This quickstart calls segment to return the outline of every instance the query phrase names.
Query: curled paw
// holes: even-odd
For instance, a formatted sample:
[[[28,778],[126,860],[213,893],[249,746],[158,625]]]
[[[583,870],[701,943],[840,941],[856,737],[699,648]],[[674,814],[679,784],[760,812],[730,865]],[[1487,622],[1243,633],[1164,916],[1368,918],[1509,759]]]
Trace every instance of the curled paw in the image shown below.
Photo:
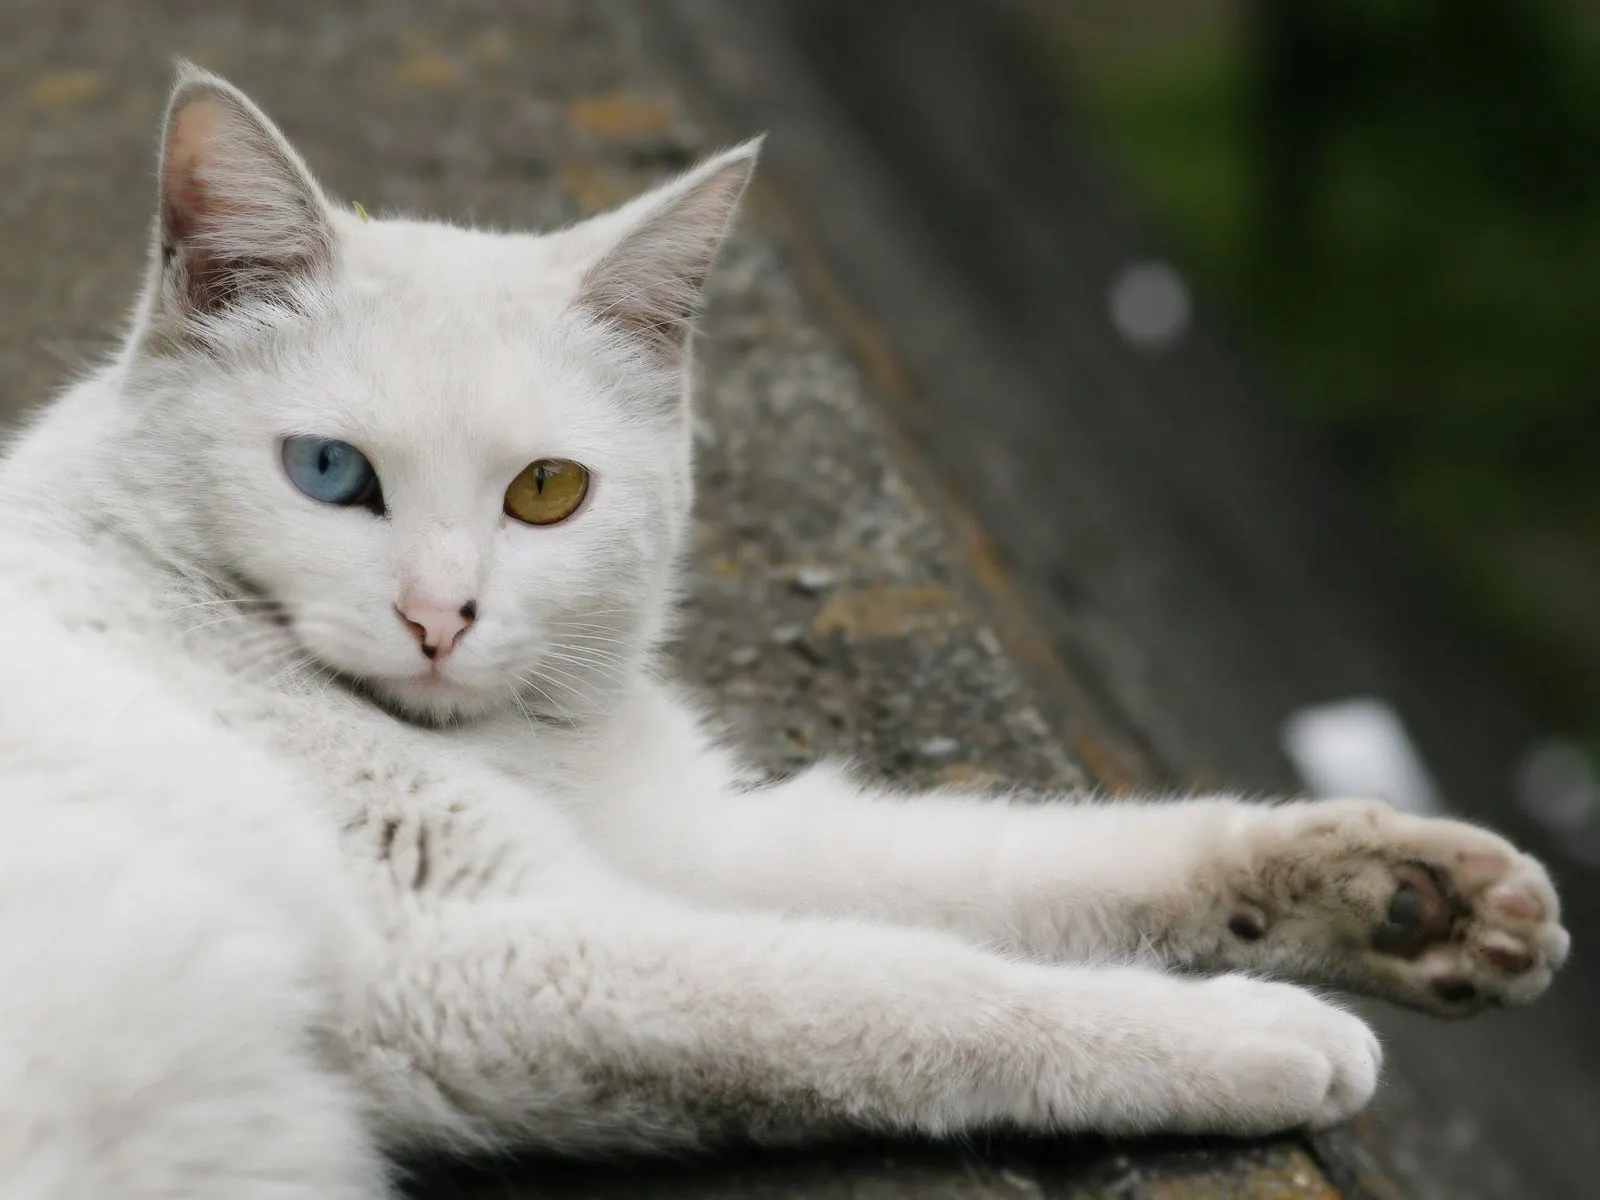
[[[1246,978],[1222,977],[1203,983],[1194,994],[1189,1017],[1202,1019],[1208,1034],[1194,1045],[1206,1061],[1208,1079],[1194,1090],[1217,1115],[1193,1123],[1193,1131],[1256,1135],[1300,1127],[1323,1128],[1342,1122],[1367,1107],[1377,1087],[1383,1052],[1372,1030],[1358,1018],[1298,987]]]

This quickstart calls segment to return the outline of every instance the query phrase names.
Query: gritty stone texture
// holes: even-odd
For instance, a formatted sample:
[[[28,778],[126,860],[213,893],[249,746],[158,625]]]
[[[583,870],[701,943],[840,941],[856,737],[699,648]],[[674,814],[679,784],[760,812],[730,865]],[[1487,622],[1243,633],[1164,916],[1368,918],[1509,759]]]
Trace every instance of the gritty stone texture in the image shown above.
[[[174,0],[117,7],[81,0],[14,0],[0,14],[0,217],[0,411],[18,412],[104,346],[135,286],[152,198],[154,133],[175,52],[234,78],[278,118],[334,192],[377,213],[396,209],[518,227],[562,224],[620,199],[712,148],[662,67],[644,53],[639,9],[620,0],[319,4],[304,0],[231,5],[227,12]],[[697,435],[702,491],[690,588],[676,654],[684,675],[704,686],[720,718],[769,773],[786,773],[824,756],[848,756],[866,772],[909,785],[976,785],[996,780],[1060,789],[1089,782],[985,616],[991,606],[941,519],[906,481],[840,339],[803,302],[788,264],[758,222],[745,224],[713,280],[701,354]],[[670,1168],[638,1165],[600,1169],[538,1164],[419,1174],[411,1185],[418,1196],[1122,1197],[1329,1197],[1334,1194],[1300,1146],[1289,1141],[1242,1149],[1167,1147],[1121,1152],[1097,1144],[837,1150]]]
[[[773,771],[787,771],[823,756],[850,756],[866,770],[914,783],[964,782],[986,772],[1042,787],[1081,784],[1085,777],[1061,751],[995,636],[973,618],[972,604],[939,530],[896,471],[863,398],[857,374],[834,341],[809,318],[784,267],[757,230],[738,234],[713,282],[700,366],[698,447],[702,488],[694,576],[677,653],[688,675],[710,686],[726,724]],[[959,745],[944,731],[961,729]]]

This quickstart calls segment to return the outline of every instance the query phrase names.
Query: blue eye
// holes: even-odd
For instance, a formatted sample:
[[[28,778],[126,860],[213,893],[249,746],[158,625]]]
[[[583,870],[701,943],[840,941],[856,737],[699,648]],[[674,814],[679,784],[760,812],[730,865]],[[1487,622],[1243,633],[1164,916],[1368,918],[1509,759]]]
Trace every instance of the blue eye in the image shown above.
[[[345,442],[312,436],[293,436],[285,439],[282,446],[282,462],[292,483],[306,495],[320,502],[342,506],[369,505],[377,512],[381,504],[379,485],[375,471],[360,451]]]

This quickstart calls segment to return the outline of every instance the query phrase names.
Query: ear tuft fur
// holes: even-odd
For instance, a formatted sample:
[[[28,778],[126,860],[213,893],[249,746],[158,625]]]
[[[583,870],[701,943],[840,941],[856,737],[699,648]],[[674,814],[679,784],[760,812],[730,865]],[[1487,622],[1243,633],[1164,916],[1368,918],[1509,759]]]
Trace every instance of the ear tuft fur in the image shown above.
[[[219,78],[182,61],[165,120],[160,163],[160,204],[157,230],[161,300],[181,318],[212,315],[248,299],[284,299],[293,281],[323,269],[332,255],[333,237],[325,200],[315,180],[281,133],[243,93]]]
[[[666,365],[681,363],[688,345],[703,286],[728,231],[759,156],[762,138],[756,138],[721,154],[613,212],[597,219],[597,223],[621,230],[583,279],[577,301],[599,319],[612,322]]]

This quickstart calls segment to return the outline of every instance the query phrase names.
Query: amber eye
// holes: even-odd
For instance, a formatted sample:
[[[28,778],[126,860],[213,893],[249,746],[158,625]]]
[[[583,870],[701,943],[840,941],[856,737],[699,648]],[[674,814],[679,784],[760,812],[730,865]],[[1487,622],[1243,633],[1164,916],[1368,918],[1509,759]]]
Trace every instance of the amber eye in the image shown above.
[[[571,516],[581,504],[588,490],[589,472],[578,463],[561,459],[541,459],[529,465],[512,482],[505,493],[504,512],[516,520],[533,525],[548,525],[560,522]]]

